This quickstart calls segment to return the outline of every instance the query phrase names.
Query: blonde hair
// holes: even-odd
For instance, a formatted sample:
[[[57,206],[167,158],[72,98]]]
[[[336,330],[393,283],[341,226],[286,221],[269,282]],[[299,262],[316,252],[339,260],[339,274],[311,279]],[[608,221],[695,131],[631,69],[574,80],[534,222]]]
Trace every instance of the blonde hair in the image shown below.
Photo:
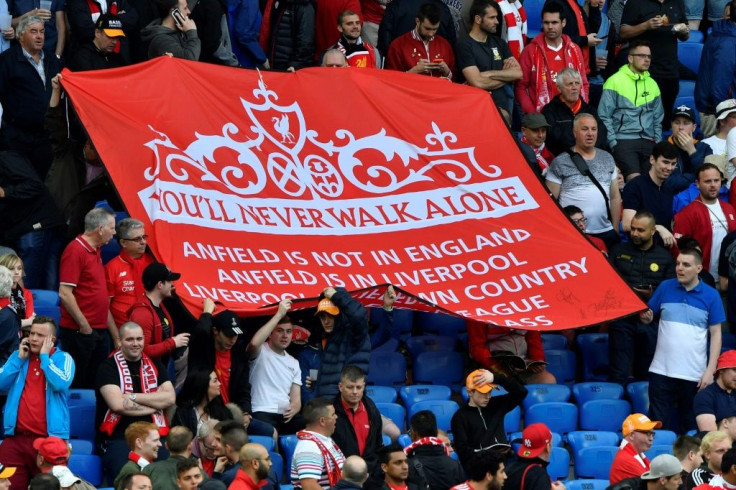
[[[730,440],[730,436],[726,433],[722,431],[711,431],[706,434],[702,439],[700,447],[703,453],[709,452],[713,444],[719,442],[726,440]]]

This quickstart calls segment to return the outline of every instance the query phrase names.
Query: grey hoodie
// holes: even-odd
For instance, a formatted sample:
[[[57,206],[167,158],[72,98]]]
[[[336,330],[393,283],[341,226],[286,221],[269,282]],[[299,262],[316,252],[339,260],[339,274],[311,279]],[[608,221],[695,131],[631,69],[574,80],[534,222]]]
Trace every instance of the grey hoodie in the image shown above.
[[[141,35],[144,45],[148,45],[148,58],[151,59],[169,53],[173,54],[174,57],[196,61],[200,59],[201,43],[196,29],[194,29],[184,32],[166,27],[161,24],[161,19],[157,19],[152,22],[141,31]]]

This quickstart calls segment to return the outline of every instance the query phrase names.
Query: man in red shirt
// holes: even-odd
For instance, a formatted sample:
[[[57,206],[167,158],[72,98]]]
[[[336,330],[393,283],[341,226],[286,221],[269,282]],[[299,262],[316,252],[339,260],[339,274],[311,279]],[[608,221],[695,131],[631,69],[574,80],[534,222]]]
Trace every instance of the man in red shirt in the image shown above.
[[[109,303],[104,266],[101,259],[100,248],[107,244],[115,234],[115,214],[104,208],[94,208],[85,215],[85,231],[69,244],[63,252],[60,264],[60,279],[59,294],[61,302],[60,339],[65,350],[75,359],[76,371],[73,388],[94,388],[94,381],[98,366],[106,358],[110,351],[110,336],[117,341],[118,333],[113,323],[109,321]]]
[[[117,239],[122,248],[120,254],[108,262],[105,267],[107,291],[110,298],[110,313],[117,328],[128,320],[128,311],[133,304],[139,300],[144,291],[141,281],[144,269],[155,260],[146,252],[147,240],[148,236],[145,232],[144,225],[141,221],[133,218],[126,218],[117,223],[116,230]]]
[[[345,10],[339,14],[337,21],[338,30],[341,34],[340,38],[332,48],[340,50],[346,57],[349,66],[360,68],[377,68],[378,59],[377,52],[373,45],[361,38],[361,18],[356,12],[349,10]]]
[[[385,68],[395,70],[426,75],[434,77],[441,77],[452,81],[455,64],[454,52],[449,42],[437,34],[441,20],[439,8],[434,4],[428,3],[421,6],[415,19],[416,25],[415,29],[397,38],[389,45]]]
[[[623,440],[610,469],[609,479],[611,486],[626,478],[637,477],[649,470],[650,462],[644,453],[651,448],[654,438],[654,429],[662,427],[662,423],[658,421],[652,421],[645,415],[637,413],[627,417],[622,424]]]
[[[541,112],[542,108],[547,104],[560,92],[556,82],[557,74],[565,68],[574,68],[580,73],[582,80],[582,98],[587,101],[588,97],[589,85],[586,75],[586,67],[581,49],[567,35],[561,34],[566,22],[563,16],[562,8],[559,4],[547,2],[542,9],[542,20],[543,32],[537,36],[525,47],[521,57],[520,63],[523,75],[521,80],[517,83],[515,91],[516,98],[521,105],[523,113]]]
[[[265,481],[269,474],[272,463],[269,453],[265,447],[260,444],[254,443],[249,443],[242,447],[239,454],[240,464],[240,468],[237,472],[235,478],[228,488],[230,490],[256,490],[262,487],[266,483]]]

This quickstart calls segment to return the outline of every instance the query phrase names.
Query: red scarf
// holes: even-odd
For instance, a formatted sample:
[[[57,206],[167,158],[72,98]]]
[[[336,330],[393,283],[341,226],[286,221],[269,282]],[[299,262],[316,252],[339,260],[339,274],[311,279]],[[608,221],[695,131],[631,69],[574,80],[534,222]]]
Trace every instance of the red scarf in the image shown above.
[[[332,453],[317,436],[309,432],[304,431],[300,431],[296,433],[298,440],[306,440],[314,442],[318,447],[323,457],[323,461],[328,477],[329,482],[331,487],[335,486],[340,479],[342,474],[341,470],[336,459]]]
[[[129,454],[128,459],[138,465],[141,470],[147,466],[151,463],[142,456],[136,453],[131,451]],[[146,464],[141,464],[144,463]]]
[[[527,144],[533,150],[535,154],[536,160],[540,169],[544,175],[550,164],[550,161],[555,157],[546,148],[545,143],[536,148],[522,135],[521,139],[522,143]]]
[[[576,0],[567,0],[569,5],[571,9],[575,14],[578,27],[578,35],[581,37],[587,37],[587,30],[585,24],[583,20],[582,11],[578,4]],[[589,75],[590,71],[589,48],[589,46],[581,47],[581,51],[582,51],[585,69],[586,69],[585,73]]]
[[[446,455],[449,456],[450,454],[449,449],[447,448],[442,440],[436,437],[425,437],[417,440],[413,442],[403,450],[407,456],[411,455],[411,452],[418,447],[423,445],[440,446],[444,449]]]
[[[141,388],[143,393],[151,393],[156,391],[158,387],[157,378],[158,373],[154,363],[149,357],[143,354],[140,365],[140,372]],[[120,350],[116,350],[110,356],[115,360],[118,370],[120,382],[120,388],[123,395],[134,393],[131,374],[127,362]],[[100,426],[100,431],[110,436],[121,419],[121,415],[108,409]],[[165,416],[161,410],[159,410],[151,415],[154,424],[158,425],[160,435],[164,436],[168,434],[168,424]]]
[[[91,16],[93,23],[96,23],[98,19],[103,12],[101,10],[101,3],[99,3],[94,0],[86,0]],[[110,8],[108,13],[115,15],[119,14],[118,13],[118,9],[117,2],[113,2]],[[119,55],[120,51],[121,43],[119,42],[115,45],[114,52]],[[100,0],[105,1],[107,0]]]
[[[546,58],[544,45],[545,41],[543,36],[536,38],[540,41],[529,44],[532,50],[532,72],[537,74],[533,76],[534,92],[536,95],[536,104],[535,108],[536,112],[541,112],[542,108],[558,93],[558,89],[549,72]],[[563,34],[562,39],[563,45],[561,51],[564,57],[566,67],[571,67],[577,69],[582,64],[580,56],[581,51],[579,47],[571,41],[569,37]],[[588,100],[588,94],[586,90],[587,80],[582,73],[581,78],[584,83],[581,88],[581,95],[584,100]]]

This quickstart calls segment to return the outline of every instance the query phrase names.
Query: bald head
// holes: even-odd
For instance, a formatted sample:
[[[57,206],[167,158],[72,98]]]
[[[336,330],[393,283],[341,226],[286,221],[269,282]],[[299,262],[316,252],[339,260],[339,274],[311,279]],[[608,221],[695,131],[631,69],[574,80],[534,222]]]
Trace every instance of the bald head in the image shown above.
[[[256,443],[248,443],[243,446],[240,450],[239,455],[239,460],[242,466],[245,466],[248,462],[264,457],[264,453],[268,456],[268,452],[264,446],[260,444]]]
[[[362,486],[368,478],[368,469],[365,460],[358,456],[350,456],[345,461],[342,470],[342,476],[346,481]]]

